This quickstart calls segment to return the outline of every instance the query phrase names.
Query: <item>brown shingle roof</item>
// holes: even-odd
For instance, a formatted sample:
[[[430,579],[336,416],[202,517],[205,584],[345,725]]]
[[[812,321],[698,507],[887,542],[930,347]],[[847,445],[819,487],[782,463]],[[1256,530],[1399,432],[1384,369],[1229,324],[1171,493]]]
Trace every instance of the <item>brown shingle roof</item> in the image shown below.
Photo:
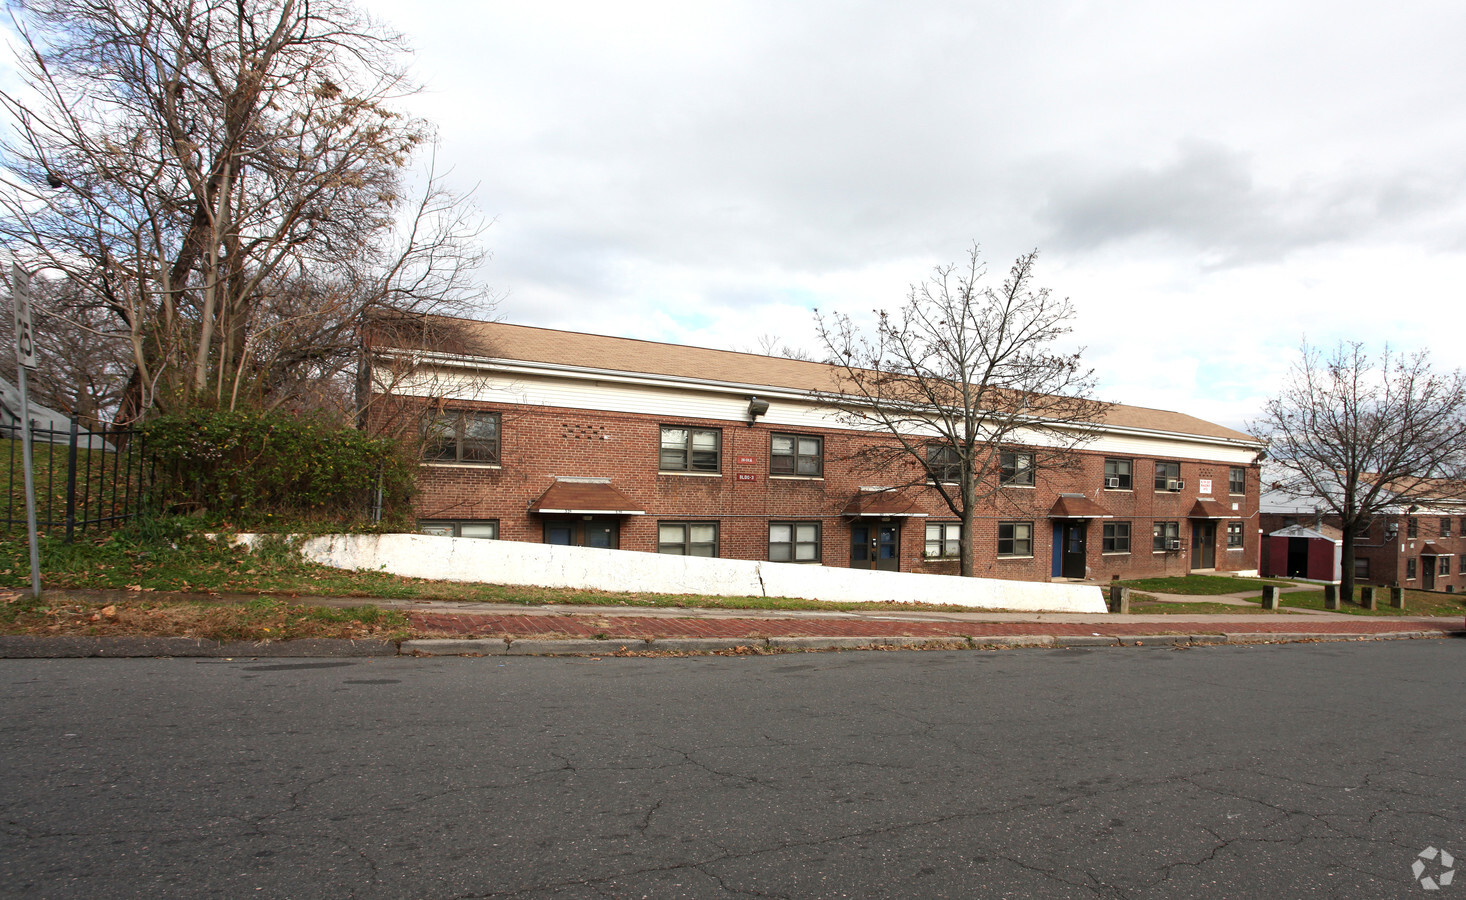
[[[1221,503],[1214,500],[1197,499],[1187,516],[1189,518],[1218,519],[1231,517],[1234,513]]]
[[[1111,514],[1099,504],[1081,495],[1061,494],[1048,513],[1048,518],[1112,518]]]
[[[918,510],[914,502],[897,491],[887,490],[859,492],[848,501],[842,511],[842,515],[854,517],[926,517],[927,513]]]
[[[754,386],[766,386],[803,391],[836,391],[839,387],[836,368],[824,363],[543,328],[442,317],[426,317],[445,324],[453,336],[451,348],[436,343],[423,349],[510,360],[689,378]],[[1108,409],[1104,425],[1256,443],[1249,435],[1181,413],[1115,404]],[[412,343],[398,340],[396,346]]]
[[[594,481],[580,481],[558,480],[545,491],[529,508],[530,512],[553,514],[572,514],[591,513],[638,515],[645,514],[642,509],[609,483]]]

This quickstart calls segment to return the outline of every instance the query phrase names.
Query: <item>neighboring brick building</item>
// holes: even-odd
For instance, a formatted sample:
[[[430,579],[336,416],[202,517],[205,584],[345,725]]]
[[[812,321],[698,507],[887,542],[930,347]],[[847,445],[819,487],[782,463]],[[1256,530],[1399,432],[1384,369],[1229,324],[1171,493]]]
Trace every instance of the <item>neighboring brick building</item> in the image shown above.
[[[903,471],[865,472],[853,461],[859,448],[891,438],[852,428],[813,400],[810,392],[835,388],[833,368],[820,363],[509,325],[448,320],[454,337],[409,351],[375,347],[384,362],[374,375],[381,395],[375,415],[431,404],[433,422],[415,504],[423,530],[438,533],[714,556],[956,574],[959,522],[930,487],[888,489],[922,480],[923,466],[911,459]],[[1005,484],[979,518],[974,543],[976,575],[1013,579],[1134,577],[1204,570],[1256,572],[1258,552],[1258,441],[1244,434],[1179,413],[1120,406],[1109,409],[1098,437],[1081,452],[1078,469],[1061,473],[1024,469],[1024,448],[1014,446]]]
[[[1369,528],[1354,539],[1354,572],[1357,583],[1449,592],[1466,591],[1466,498],[1466,486],[1451,481],[1421,481],[1412,483],[1409,491],[1375,517]],[[1259,519],[1263,533],[1262,574],[1286,575],[1289,564],[1279,552],[1272,552],[1273,545],[1284,546],[1272,536],[1287,537],[1292,526],[1306,526],[1339,536],[1339,517],[1314,510],[1313,501],[1300,503],[1270,494],[1264,501]]]

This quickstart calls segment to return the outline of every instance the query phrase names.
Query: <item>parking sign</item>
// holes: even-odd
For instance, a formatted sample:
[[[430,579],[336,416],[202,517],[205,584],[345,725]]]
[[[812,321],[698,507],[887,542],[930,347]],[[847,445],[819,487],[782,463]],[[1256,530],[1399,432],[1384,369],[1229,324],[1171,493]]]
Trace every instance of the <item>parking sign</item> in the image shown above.
[[[16,355],[19,365],[32,369],[37,366],[31,311],[30,275],[13,262],[11,268],[12,294],[14,309],[14,331]]]

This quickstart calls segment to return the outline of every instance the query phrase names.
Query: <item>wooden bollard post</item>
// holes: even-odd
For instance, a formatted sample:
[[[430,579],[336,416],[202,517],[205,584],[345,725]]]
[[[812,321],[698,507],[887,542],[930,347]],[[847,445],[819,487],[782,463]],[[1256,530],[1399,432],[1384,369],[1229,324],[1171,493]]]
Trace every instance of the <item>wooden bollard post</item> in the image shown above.
[[[1280,601],[1280,588],[1275,585],[1269,585],[1262,588],[1262,594],[1261,605],[1264,610],[1276,611],[1279,607]]]
[[[1389,603],[1392,608],[1401,609],[1405,609],[1404,588],[1399,586],[1390,587],[1390,596]]]
[[[1340,609],[1339,586],[1336,584],[1326,584],[1324,587],[1324,609],[1336,611]]]
[[[1376,588],[1373,586],[1361,586],[1359,590],[1360,596],[1360,604],[1362,608],[1370,610],[1376,609],[1377,601]]]
[[[1109,611],[1112,613],[1129,614],[1130,589],[1112,584],[1109,588]]]

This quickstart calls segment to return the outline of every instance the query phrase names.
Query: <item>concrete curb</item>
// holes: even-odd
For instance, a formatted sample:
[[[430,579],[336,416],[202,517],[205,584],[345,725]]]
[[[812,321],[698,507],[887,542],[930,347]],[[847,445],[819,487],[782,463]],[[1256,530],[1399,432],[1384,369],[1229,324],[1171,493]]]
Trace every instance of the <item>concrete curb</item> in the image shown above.
[[[994,648],[999,647],[1022,648],[1052,648],[1055,644],[1056,638],[1052,635],[1013,635],[1009,636],[977,636],[969,638],[976,648]]]
[[[487,638],[485,639],[436,639],[404,640],[399,647],[402,655],[415,656],[502,656],[508,654],[508,642],[500,638]]]
[[[1061,635],[1054,638],[1054,646],[1064,648],[1099,647],[1116,646],[1120,643],[1117,637],[1104,635]]]
[[[174,637],[0,636],[0,659],[204,657],[223,658],[324,658],[412,656],[614,656],[620,653],[670,652],[711,653],[751,649],[778,652],[902,649],[946,649],[1152,647],[1168,648],[1187,645],[1232,645],[1430,639],[1450,637],[1453,633],[1434,630],[1367,633],[1255,632],[1215,634],[1033,635],[999,635],[939,638],[902,636],[826,637],[610,639],[420,639],[401,642],[312,639],[262,643],[213,641]]]
[[[0,636],[0,658],[140,658],[163,657],[329,657],[383,657],[398,655],[396,643],[384,641],[356,641],[341,639],[306,639],[277,642],[226,642],[178,637],[105,637],[63,636],[49,637],[21,635],[17,636]]]

